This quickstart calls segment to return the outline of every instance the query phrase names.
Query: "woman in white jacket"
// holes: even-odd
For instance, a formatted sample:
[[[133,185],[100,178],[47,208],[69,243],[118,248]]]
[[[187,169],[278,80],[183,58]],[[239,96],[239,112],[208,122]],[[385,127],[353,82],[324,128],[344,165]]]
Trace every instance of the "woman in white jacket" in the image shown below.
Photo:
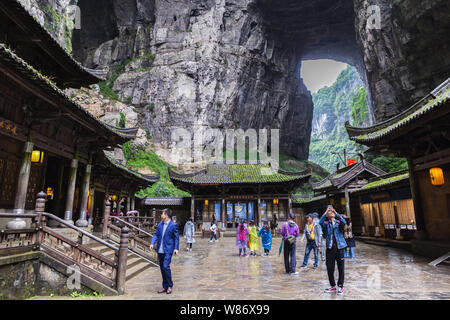
[[[195,241],[194,236],[195,231],[194,224],[192,221],[192,218],[189,218],[189,219],[185,225],[183,234],[185,239],[186,239],[186,250],[188,251],[192,251],[192,245]]]

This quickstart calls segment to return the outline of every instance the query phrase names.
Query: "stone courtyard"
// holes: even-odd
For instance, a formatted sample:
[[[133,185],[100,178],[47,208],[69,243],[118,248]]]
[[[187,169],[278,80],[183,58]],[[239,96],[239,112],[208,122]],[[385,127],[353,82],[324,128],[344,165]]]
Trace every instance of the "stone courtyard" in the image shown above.
[[[159,268],[150,268],[126,284],[126,294],[119,299],[141,300],[168,299],[206,300],[210,299],[229,300],[316,299],[324,300],[333,299],[365,300],[418,299],[432,300],[437,299],[450,299],[450,267],[444,264],[434,267],[428,266],[429,259],[413,255],[403,250],[357,242],[356,258],[346,259],[345,292],[344,297],[322,292],[328,285],[325,263],[319,261],[319,269],[313,269],[313,253],[311,254],[307,269],[298,269],[303,260],[305,244],[297,241],[297,269],[300,275],[286,275],[281,256],[277,256],[281,238],[274,238],[271,256],[239,257],[234,243],[235,239],[226,237],[215,243],[209,243],[208,239],[197,239],[192,252],[185,252],[184,243],[180,244],[180,255],[173,258],[172,271],[174,290],[172,295],[155,293],[161,287],[161,278]],[[91,299],[117,299],[117,297],[104,297]]]

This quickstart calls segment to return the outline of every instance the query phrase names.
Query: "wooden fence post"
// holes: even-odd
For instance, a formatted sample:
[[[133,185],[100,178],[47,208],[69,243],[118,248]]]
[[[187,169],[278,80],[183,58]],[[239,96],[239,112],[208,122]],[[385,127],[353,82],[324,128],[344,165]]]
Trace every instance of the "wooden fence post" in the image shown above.
[[[34,218],[33,219],[33,224],[35,229],[36,227],[36,237],[34,243],[38,250],[42,241],[43,232],[42,230],[46,223],[46,217],[42,215],[45,209],[46,194],[42,191],[38,193],[36,197],[35,212],[38,216]]]
[[[102,234],[102,238],[106,238],[108,233],[108,226],[110,215],[111,207],[111,203],[108,198],[105,203],[104,214],[103,227]]]
[[[127,265],[128,247],[129,235],[129,230],[127,226],[124,226],[121,230],[120,244],[119,248],[118,257],[118,266],[116,283],[117,287],[117,290],[120,295],[124,294],[125,290],[126,275]]]

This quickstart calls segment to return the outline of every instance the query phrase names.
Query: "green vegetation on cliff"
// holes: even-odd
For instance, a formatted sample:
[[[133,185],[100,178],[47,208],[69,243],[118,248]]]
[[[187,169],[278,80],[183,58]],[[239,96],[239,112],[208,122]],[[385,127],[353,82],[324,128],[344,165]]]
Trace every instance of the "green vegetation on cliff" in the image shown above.
[[[341,168],[343,165],[338,154],[343,158],[345,149],[347,152],[347,158],[359,160],[357,153],[363,153],[367,148],[350,140],[345,129],[345,122],[348,121],[354,126],[363,127],[370,125],[369,110],[367,99],[367,92],[355,68],[348,66],[338,77],[336,81],[332,86],[323,88],[313,95],[314,108],[313,125],[310,147],[310,160],[332,172],[336,170],[336,166],[339,162]],[[407,168],[407,160],[390,156],[378,156],[371,154],[365,154],[365,158],[379,168],[387,172],[393,172]]]
[[[123,146],[124,155],[128,165],[132,166],[135,169],[148,169],[160,175],[160,181],[149,187],[138,192],[137,195],[141,197],[189,197],[189,194],[175,187],[170,181],[168,170],[169,167],[174,168],[159,157],[153,150],[146,151],[134,149],[130,142],[126,142]]]

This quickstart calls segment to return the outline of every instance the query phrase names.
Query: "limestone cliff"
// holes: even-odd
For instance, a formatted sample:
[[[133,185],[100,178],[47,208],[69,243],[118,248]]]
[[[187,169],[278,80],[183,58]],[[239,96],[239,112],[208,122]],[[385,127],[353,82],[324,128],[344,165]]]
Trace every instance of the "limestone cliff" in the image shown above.
[[[282,149],[286,153],[306,160],[308,153],[313,109],[311,96],[304,86],[299,74],[302,59],[330,58],[348,63],[356,67],[368,90],[369,105],[376,121],[381,121],[403,110],[450,75],[449,2],[444,0],[283,0],[77,0],[21,0],[39,15],[35,2],[41,10],[47,3],[56,3],[56,12],[63,12],[64,5],[77,3],[81,10],[81,30],[74,30],[72,38],[74,56],[91,68],[109,68],[111,79],[103,88],[122,101],[133,105],[139,115],[138,120],[155,142],[167,146],[172,126],[182,126],[194,130],[200,127],[226,128],[280,128],[282,133]],[[71,33],[57,32],[66,28],[57,24],[53,18],[53,23],[46,22],[64,45]],[[368,8],[375,4],[379,10],[380,28],[370,28],[372,16]]]

